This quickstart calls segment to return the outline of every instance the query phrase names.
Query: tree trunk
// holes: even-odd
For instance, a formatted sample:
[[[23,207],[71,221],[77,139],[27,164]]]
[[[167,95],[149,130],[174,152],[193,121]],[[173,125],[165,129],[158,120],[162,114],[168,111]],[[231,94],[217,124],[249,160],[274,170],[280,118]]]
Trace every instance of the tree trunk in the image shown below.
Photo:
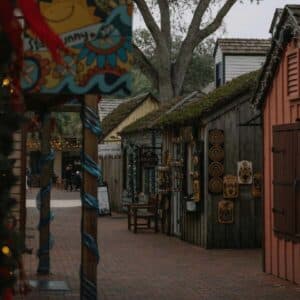
[[[159,76],[158,89],[159,87],[159,97],[162,102],[166,102],[172,100],[174,97],[174,95],[172,83],[170,74],[162,74],[162,76]],[[162,78],[164,79],[161,79]]]
[[[164,46],[158,47],[158,52],[159,54],[157,58],[158,64],[157,72],[158,74],[158,85],[159,97],[162,102],[166,102],[172,100],[174,97],[174,93],[172,79],[172,71],[171,56],[170,49],[168,49],[167,45],[162,45]]]

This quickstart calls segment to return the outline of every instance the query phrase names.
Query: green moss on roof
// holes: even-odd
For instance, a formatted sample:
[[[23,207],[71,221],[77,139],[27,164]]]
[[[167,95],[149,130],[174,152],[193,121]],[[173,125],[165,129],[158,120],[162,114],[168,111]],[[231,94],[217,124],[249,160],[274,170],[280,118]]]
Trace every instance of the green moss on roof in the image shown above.
[[[236,78],[224,85],[216,89],[204,97],[200,100],[185,107],[180,111],[175,111],[169,114],[167,114],[161,117],[157,125],[161,127],[165,127],[173,125],[180,125],[188,123],[188,121],[202,117],[206,113],[208,113],[216,109],[221,106],[230,102],[238,97],[247,93],[252,93],[255,88],[260,70],[252,72],[240,76]]]
[[[157,101],[157,99],[152,96],[152,95],[148,93],[136,97],[129,100],[121,104],[108,115],[106,116],[102,122],[103,135],[102,136],[104,137],[116,127],[124,120],[144,101],[149,98],[153,99]]]
[[[173,106],[181,100],[181,98],[177,98],[172,101],[160,104],[159,108],[156,110],[139,119],[133,123],[129,125],[122,130],[121,134],[129,134],[137,131],[141,131],[146,130],[152,128],[152,126],[158,122],[161,117],[167,111]]]

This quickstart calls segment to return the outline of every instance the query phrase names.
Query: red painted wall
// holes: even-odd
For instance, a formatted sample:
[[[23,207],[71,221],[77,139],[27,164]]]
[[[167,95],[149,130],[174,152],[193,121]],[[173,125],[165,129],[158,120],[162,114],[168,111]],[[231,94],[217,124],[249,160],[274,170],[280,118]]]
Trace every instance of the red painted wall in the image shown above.
[[[300,100],[289,101],[287,98],[287,60],[285,51],[282,61],[269,92],[265,105],[263,113],[264,117],[264,188],[265,214],[265,272],[273,274],[281,278],[300,284],[300,243],[288,242],[277,238],[273,232],[273,215],[272,211],[273,203],[273,188],[272,184],[273,176],[273,159],[271,150],[272,146],[272,125],[295,123],[296,119],[300,117]],[[286,50],[287,52],[295,47],[291,43]]]

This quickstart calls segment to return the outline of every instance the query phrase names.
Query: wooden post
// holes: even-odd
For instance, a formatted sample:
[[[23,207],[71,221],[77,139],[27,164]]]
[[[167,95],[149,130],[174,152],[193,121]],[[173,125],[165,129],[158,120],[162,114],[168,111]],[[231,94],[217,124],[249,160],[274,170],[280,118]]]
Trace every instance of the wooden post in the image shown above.
[[[46,193],[41,192],[40,211],[40,222],[39,251],[39,261],[37,273],[40,274],[50,274],[50,254],[49,256],[50,248],[50,222],[44,221],[49,219],[50,215],[50,191]],[[41,133],[41,156],[45,157],[50,154],[51,148],[50,142],[51,134],[51,114],[48,112],[44,112],[42,116],[43,119]],[[52,173],[52,168],[53,164],[51,160],[44,160],[41,165],[41,172],[40,181],[41,191],[47,189],[47,187],[51,181]]]
[[[98,212],[94,209],[82,205],[82,241],[81,264],[81,293],[80,299],[93,300],[97,300],[97,257],[92,252],[84,243],[83,235],[84,233],[90,235],[97,242],[97,226]],[[98,162],[98,137],[88,129],[83,126],[83,152],[90,157],[93,161]],[[90,173],[83,169],[83,192],[88,193],[97,198],[97,178],[90,174]],[[98,103],[96,95],[86,95],[84,101],[84,105],[94,110],[98,111]],[[89,285],[94,291],[91,295],[88,289]]]

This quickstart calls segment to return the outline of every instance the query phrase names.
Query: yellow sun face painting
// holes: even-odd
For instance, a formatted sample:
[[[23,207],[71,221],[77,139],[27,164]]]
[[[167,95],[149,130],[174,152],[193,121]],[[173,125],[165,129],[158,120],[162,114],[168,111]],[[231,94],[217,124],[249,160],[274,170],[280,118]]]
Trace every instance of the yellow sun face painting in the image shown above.
[[[50,26],[55,32],[60,34],[64,33],[69,32],[75,29],[79,29],[91,25],[96,24],[101,22],[101,18],[94,15],[96,8],[88,5],[86,0],[53,0],[52,2],[44,1],[39,2],[40,9],[42,14]]]
[[[61,38],[66,46],[70,48],[72,54],[64,55],[64,66],[56,65],[52,60],[50,54],[43,44],[29,33],[25,38],[25,51],[24,68],[21,83],[24,91],[30,93],[41,93],[50,94],[65,93],[77,95],[89,93],[94,93],[108,95],[126,95],[130,93],[131,85],[130,71],[132,59],[131,39],[132,35],[132,4],[130,0],[39,0],[39,5],[41,13],[49,25]]]

